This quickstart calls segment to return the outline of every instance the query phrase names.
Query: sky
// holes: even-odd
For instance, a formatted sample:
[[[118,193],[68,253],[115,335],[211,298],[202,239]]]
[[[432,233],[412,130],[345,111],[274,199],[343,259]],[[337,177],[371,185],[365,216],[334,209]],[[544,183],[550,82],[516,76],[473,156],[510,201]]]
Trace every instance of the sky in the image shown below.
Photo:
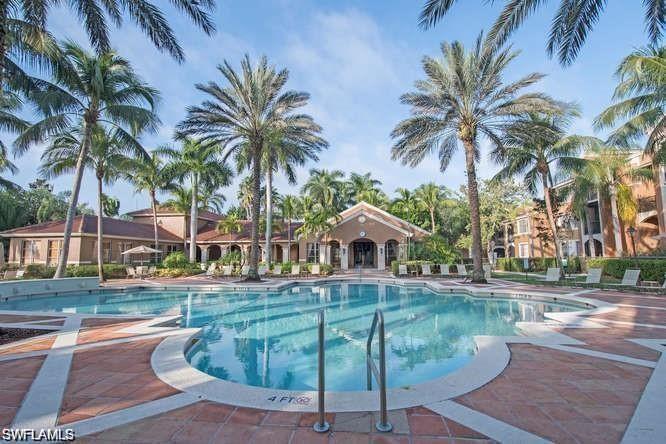
[[[297,194],[312,168],[338,169],[349,172],[370,173],[383,182],[382,189],[391,196],[397,187],[413,188],[427,181],[457,189],[465,180],[463,151],[458,152],[445,172],[440,172],[436,156],[429,157],[418,167],[410,168],[391,160],[391,131],[398,122],[409,115],[408,107],[399,103],[400,95],[413,89],[413,82],[424,77],[421,66],[423,55],[439,56],[441,42],[458,40],[471,47],[480,32],[492,25],[503,2],[488,5],[482,0],[461,0],[436,27],[426,31],[419,29],[416,22],[423,1],[407,0],[375,1],[327,0],[218,0],[215,21],[218,31],[212,38],[197,30],[165,3],[160,1],[185,51],[186,61],[180,65],[167,55],[159,53],[130,20],[112,34],[113,45],[122,56],[126,57],[144,80],[162,92],[159,114],[163,124],[157,133],[143,136],[142,141],[147,150],[172,141],[174,126],[185,117],[185,107],[200,103],[204,97],[194,86],[198,82],[223,81],[217,67],[224,59],[237,67],[245,52],[255,59],[265,54],[271,63],[290,72],[287,88],[309,92],[312,99],[305,110],[324,128],[324,136],[330,144],[317,163],[310,163],[298,171],[298,186],[290,186],[283,177],[276,177],[275,184],[281,194]],[[564,68],[547,56],[545,49],[549,23],[557,2],[552,1],[513,35],[511,44],[522,53],[508,68],[506,80],[515,80],[534,71],[548,75],[533,89],[545,92],[559,100],[577,102],[583,113],[571,126],[570,133],[593,135],[593,118],[611,103],[617,65],[624,56],[647,43],[640,2],[611,1],[574,65]],[[58,9],[51,15],[49,27],[57,37],[87,44],[87,37],[69,9]],[[135,194],[128,183],[118,182],[105,191],[121,200],[121,213],[148,206],[148,196]],[[36,177],[42,147],[37,146],[15,161],[20,170],[13,180],[24,187]],[[92,173],[85,176],[80,199],[94,207],[96,195]],[[498,169],[488,157],[487,144],[483,144],[483,157],[478,167],[479,177],[490,178]],[[221,190],[228,200],[227,206],[236,202],[238,176],[232,185]],[[72,176],[63,176],[53,181],[56,191],[71,189]],[[10,142],[11,136],[1,135]]]

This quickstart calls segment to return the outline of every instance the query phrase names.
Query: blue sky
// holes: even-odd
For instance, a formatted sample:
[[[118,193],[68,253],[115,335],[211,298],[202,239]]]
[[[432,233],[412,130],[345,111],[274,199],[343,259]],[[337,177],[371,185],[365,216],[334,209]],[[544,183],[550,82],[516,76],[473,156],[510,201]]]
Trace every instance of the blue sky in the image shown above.
[[[383,189],[391,196],[396,187],[414,187],[429,181],[455,188],[465,181],[463,155],[459,152],[446,172],[440,174],[435,156],[413,170],[390,160],[390,132],[397,122],[408,115],[408,109],[399,103],[399,96],[411,89],[414,81],[422,77],[420,61],[424,55],[438,55],[440,41],[459,40],[470,46],[482,29],[491,27],[500,5],[488,6],[481,0],[462,0],[435,29],[421,31],[416,24],[422,1],[407,0],[383,1],[262,0],[244,1],[219,0],[215,20],[219,31],[211,39],[189,27],[186,20],[166,9],[188,58],[181,66],[157,51],[130,22],[113,34],[113,46],[131,62],[143,78],[162,92],[160,111],[163,126],[159,133],[142,138],[146,147],[151,148],[171,141],[173,128],[184,116],[186,105],[199,103],[203,97],[194,88],[195,83],[211,80],[222,81],[215,65],[226,59],[236,66],[245,52],[255,58],[265,53],[276,66],[290,69],[289,87],[309,92],[312,98],[307,110],[323,128],[331,147],[320,156],[320,161],[299,171],[299,187],[290,187],[281,177],[275,181],[280,193],[297,193],[311,167],[371,173],[383,181]],[[535,70],[549,75],[537,88],[561,100],[578,102],[582,109],[582,117],[572,124],[571,133],[592,134],[592,120],[610,101],[615,82],[613,72],[623,56],[646,42],[642,18],[642,6],[637,2],[611,2],[574,65],[563,69],[545,54],[545,41],[555,1],[513,35],[512,44],[523,52],[508,70],[507,79],[515,79]],[[67,9],[52,14],[50,26],[57,37],[86,42],[82,29]],[[121,200],[121,213],[147,206],[147,197],[133,193],[129,184],[117,183],[107,191]],[[23,186],[36,177],[41,149],[36,147],[16,162],[21,171],[13,179]],[[81,200],[93,204],[96,199],[93,178],[88,173],[82,186]],[[480,177],[490,177],[497,168],[486,158],[487,150],[479,167]],[[53,181],[57,191],[70,189],[72,180],[71,175]],[[231,203],[235,201],[237,178],[232,186],[222,190]]]

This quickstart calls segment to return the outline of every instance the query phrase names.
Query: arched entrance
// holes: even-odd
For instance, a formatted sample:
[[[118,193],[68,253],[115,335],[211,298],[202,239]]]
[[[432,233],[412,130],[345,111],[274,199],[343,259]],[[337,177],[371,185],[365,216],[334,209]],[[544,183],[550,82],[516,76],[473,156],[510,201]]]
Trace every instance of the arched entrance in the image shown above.
[[[283,250],[282,246],[278,244],[274,244],[274,256],[273,261],[277,263],[282,263],[283,261]]]
[[[390,239],[385,244],[385,266],[389,268],[393,261],[397,260],[399,251],[399,244],[396,240]]]
[[[505,248],[501,246],[498,246],[493,249],[493,253],[495,254],[497,258],[504,258],[505,256]]]
[[[340,268],[341,264],[340,249],[340,245],[338,241],[333,240],[329,242],[331,267],[336,268]]]
[[[233,245],[231,245],[228,250],[231,253],[236,253],[240,254],[241,252],[241,247],[235,244]]]
[[[208,249],[208,259],[209,261],[213,261],[217,260],[221,258],[221,249],[219,245],[210,245]]]
[[[595,252],[595,257],[599,257],[603,255],[603,248],[601,242],[596,239],[593,239]],[[585,255],[589,257],[591,256],[590,251],[589,240],[586,240],[584,245],[585,249]]]
[[[368,239],[358,239],[350,243],[349,248],[349,267],[354,268],[358,267],[365,268],[377,268],[377,250],[375,242]]]

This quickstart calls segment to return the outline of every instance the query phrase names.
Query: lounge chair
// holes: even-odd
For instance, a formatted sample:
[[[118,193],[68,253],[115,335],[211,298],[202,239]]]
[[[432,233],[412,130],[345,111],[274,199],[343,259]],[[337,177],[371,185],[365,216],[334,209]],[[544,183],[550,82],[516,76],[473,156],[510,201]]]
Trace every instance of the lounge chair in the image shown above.
[[[222,274],[224,277],[228,277],[232,276],[233,268],[233,266],[231,265],[224,265],[222,268]]]
[[[241,277],[245,277],[248,276],[249,272],[249,265],[243,265],[241,268]]]
[[[21,279],[23,278],[25,273],[25,269],[20,269],[16,271],[16,277],[17,279]]]
[[[282,273],[282,265],[280,264],[276,264],[275,266],[274,264],[273,270],[271,274],[275,276],[280,276]]]
[[[215,275],[216,269],[216,263],[211,263],[208,267],[205,274],[208,277],[212,277]]]
[[[466,266],[463,264],[456,264],[457,275],[460,277],[462,277],[467,278],[468,276],[467,269],[466,271]]]
[[[398,266],[398,276],[408,276],[408,273],[407,266],[403,264],[399,265]]]
[[[492,268],[490,264],[484,264],[483,266],[484,278],[487,282],[491,277],[492,271]]]
[[[637,286],[640,278],[640,269],[626,269],[621,284],[608,284],[614,286],[624,286],[633,287]]]
[[[3,279],[6,280],[11,280],[16,279],[17,275],[17,270],[9,270],[5,271]]]
[[[561,277],[561,272],[559,267],[549,267],[547,270],[546,275],[544,279],[543,278],[544,282],[559,282]]]
[[[311,265],[310,274],[313,276],[320,276],[320,264],[313,264]]]
[[[590,285],[599,284],[601,283],[602,269],[600,268],[589,268],[588,273],[585,281],[585,285]]]
[[[301,273],[300,264],[292,264],[290,276],[300,276]]]
[[[268,267],[265,265],[260,265],[258,268],[258,275],[260,276],[264,276],[266,275],[268,271]]]
[[[440,275],[444,277],[451,277],[450,268],[450,264],[441,264],[439,265],[440,271]]]
[[[422,275],[425,276],[432,276],[430,265],[431,264],[422,264],[421,267]]]

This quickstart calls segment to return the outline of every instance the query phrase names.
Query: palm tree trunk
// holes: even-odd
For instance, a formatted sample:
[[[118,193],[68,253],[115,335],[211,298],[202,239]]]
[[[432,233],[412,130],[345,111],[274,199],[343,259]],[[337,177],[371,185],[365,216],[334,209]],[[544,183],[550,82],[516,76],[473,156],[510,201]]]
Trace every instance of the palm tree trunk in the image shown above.
[[[289,261],[291,261],[291,246],[292,242],[291,235],[291,218],[288,218],[287,220],[288,236],[288,254],[287,256]]]
[[[586,205],[586,216],[585,214],[588,236],[588,240],[590,255],[590,257],[596,257],[596,247],[594,243],[593,231],[591,215],[592,209]]]
[[[69,250],[69,247],[78,200],[84,169],[84,163],[92,141],[92,129],[95,123],[86,121],[84,124],[84,135],[83,144],[76,164],[74,180],[72,192],[66,216],[65,227],[63,235],[63,243],[56,270],[54,275],[54,279],[60,278],[64,277],[66,269]]]
[[[542,174],[543,190],[547,216],[555,246],[556,263],[560,270],[560,274],[563,275],[564,271],[562,267],[562,253],[558,235],[557,227],[554,219],[550,188],[548,184],[549,178],[547,174]]]
[[[153,219],[154,239],[154,248],[159,249],[158,227],[157,216],[157,203],[156,194],[155,190],[151,190],[150,194]]]
[[[432,226],[431,234],[435,234],[435,221],[434,210],[432,207],[430,210],[431,228]]]
[[[617,191],[615,186],[611,184],[610,189],[610,194],[611,216],[614,234],[615,246],[615,256],[618,257],[622,256],[623,252],[622,239],[622,235],[620,227],[620,222],[618,213],[617,200]]]
[[[102,178],[98,173],[97,175],[98,206],[97,225],[97,249],[98,269],[99,281],[104,283],[105,279],[103,268],[104,259],[103,254],[103,189]]]
[[[266,219],[265,242],[265,249],[266,263],[268,267],[270,267],[271,261],[271,256],[272,218],[272,170],[269,163],[266,174]]]
[[[193,173],[192,178],[192,193],[190,213],[190,238],[189,259],[190,263],[196,262],[196,247],[197,223],[198,217],[197,213],[198,209],[198,173]]]
[[[252,188],[251,213],[251,250],[248,276],[247,280],[255,281],[259,280],[258,272],[259,252],[259,224],[261,201],[261,149],[262,143],[258,143],[254,146],[253,155]]]
[[[5,58],[7,50],[7,35],[6,22],[8,15],[8,4],[7,0],[2,0],[0,3],[0,93],[3,89],[5,84]]]
[[[475,150],[473,140],[462,140],[465,149],[466,165],[468,188],[468,197],[470,208],[471,233],[472,239],[471,251],[473,262],[472,282],[479,283],[486,283],[482,267],[482,246],[480,218],[478,187],[475,168]]]

